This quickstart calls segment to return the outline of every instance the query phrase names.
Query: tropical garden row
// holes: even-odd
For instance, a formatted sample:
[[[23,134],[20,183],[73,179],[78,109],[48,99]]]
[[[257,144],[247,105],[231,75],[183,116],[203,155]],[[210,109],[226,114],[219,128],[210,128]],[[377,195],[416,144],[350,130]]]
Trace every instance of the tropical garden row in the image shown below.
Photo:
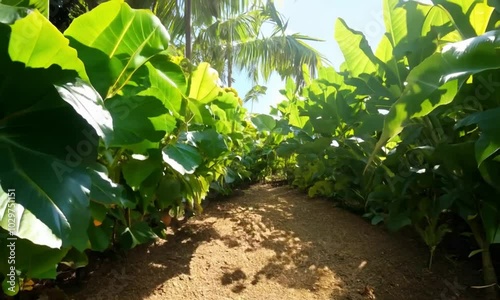
[[[57,278],[62,265],[75,269],[87,265],[87,251],[103,251],[114,248],[127,249],[166,235],[165,229],[173,219],[202,212],[201,202],[210,190],[226,195],[235,184],[251,178],[251,163],[247,155],[254,147],[257,132],[249,120],[236,90],[222,85],[218,73],[227,74],[227,85],[231,85],[231,65],[220,65],[219,72],[194,54],[216,52],[226,61],[231,58],[231,45],[237,40],[252,47],[249,34],[258,28],[233,26],[230,33],[223,27],[233,20],[222,23],[195,34],[208,33],[202,37],[191,38],[196,42],[186,54],[195,58],[186,59],[173,39],[181,39],[180,34],[169,33],[165,15],[152,3],[152,10],[134,9],[124,1],[109,1],[93,7],[91,2],[69,2],[70,8],[56,3],[55,10],[50,10],[49,1],[1,1],[0,6],[0,225],[0,275],[4,292],[12,296],[20,290],[32,288],[33,279]],[[263,4],[249,11],[246,24],[277,20],[276,26],[283,26],[273,6]],[[228,35],[225,50],[205,49],[206,43],[197,43],[197,39],[209,39],[211,31],[216,37]],[[273,35],[279,43],[299,40],[285,36],[282,29]],[[311,56],[304,61],[317,58],[316,52],[310,49]]]
[[[346,59],[339,71],[327,66],[316,69],[325,59],[305,42],[313,38],[287,33],[287,24],[270,1],[128,1],[69,1],[64,5],[56,1],[4,1],[0,3],[0,275],[4,292],[11,295],[30,286],[31,279],[56,278],[62,264],[76,269],[87,264],[87,251],[103,251],[112,248],[128,249],[164,236],[169,220],[203,212],[202,202],[210,192],[226,194],[243,181],[283,178],[312,196],[328,197],[394,231],[411,225],[429,248],[429,268],[443,236],[458,228],[449,223],[451,216],[464,220],[478,247],[470,254],[482,256],[485,289],[493,294],[498,282],[492,260],[491,245],[500,243],[500,180],[498,150],[500,146],[498,49],[500,32],[495,30],[500,17],[500,5],[495,1],[452,0],[418,1],[383,0],[386,32],[377,48],[371,49],[363,33],[353,30],[341,18],[335,22],[335,37]],[[282,94],[285,99],[267,115],[248,115],[237,92],[231,88],[234,68],[245,70],[254,81],[268,78],[273,71],[288,79]],[[257,85],[243,99],[256,99],[266,88]],[[274,27],[270,36],[262,36],[264,23]]]
[[[262,151],[271,157],[263,176],[284,176],[295,186],[306,191],[309,195],[330,197],[346,207],[363,214],[374,224],[384,223],[391,231],[412,225],[429,248],[429,268],[436,249],[446,234],[458,229],[449,221],[458,216],[468,225],[467,231],[457,234],[471,233],[477,246],[469,255],[482,255],[483,288],[496,289],[497,279],[490,251],[493,244],[500,244],[500,158],[498,151],[500,147],[500,78],[498,54],[500,31],[496,30],[500,17],[500,5],[494,1],[480,1],[436,0],[431,2],[384,0],[384,19],[386,33],[376,48],[372,49],[363,33],[352,29],[341,18],[335,22],[335,38],[346,60],[338,70],[322,67],[317,78],[312,78],[304,72],[306,85],[300,90],[290,79],[282,93],[286,99],[274,108],[271,114],[258,116],[257,126],[263,134]]]

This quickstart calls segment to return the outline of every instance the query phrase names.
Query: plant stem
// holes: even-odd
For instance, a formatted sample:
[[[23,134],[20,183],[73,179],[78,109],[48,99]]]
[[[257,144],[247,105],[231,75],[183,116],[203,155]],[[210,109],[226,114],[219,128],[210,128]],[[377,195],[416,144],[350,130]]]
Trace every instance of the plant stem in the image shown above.
[[[110,166],[108,170],[110,179],[114,182],[117,183],[119,183],[120,179],[120,171],[118,167],[119,162],[124,151],[124,148],[120,148],[116,153]]]
[[[429,248],[430,254],[428,267],[429,271],[430,271],[432,267],[433,260],[435,249],[435,247],[431,247]]]
[[[432,141],[434,146],[438,145],[438,144],[440,140],[436,134],[436,130],[434,126],[434,125],[429,117],[430,116],[426,116],[424,117],[423,118],[424,124],[425,124],[429,133],[431,140]]]
[[[493,286],[489,287],[485,290],[485,294],[488,299],[498,299],[497,278],[494,267],[492,262],[490,248],[490,243],[484,233],[478,220],[478,218],[474,218],[473,220],[469,220],[468,223],[477,242],[479,246],[482,250],[482,257],[483,277],[485,285],[489,285],[494,284]]]
[[[125,209],[125,215],[127,223],[127,225],[126,223],[127,227],[131,227],[131,210],[132,209],[129,208]]]
[[[438,118],[434,115],[428,115],[429,119],[433,126],[437,134],[439,141],[442,141],[446,139],[446,135],[444,131],[441,123]]]

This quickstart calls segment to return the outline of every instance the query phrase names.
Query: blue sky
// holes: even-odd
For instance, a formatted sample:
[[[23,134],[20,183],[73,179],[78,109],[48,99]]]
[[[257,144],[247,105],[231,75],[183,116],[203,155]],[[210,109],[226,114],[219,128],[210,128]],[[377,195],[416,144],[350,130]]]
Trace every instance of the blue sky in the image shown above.
[[[344,59],[341,52],[334,39],[334,26],[336,19],[340,17],[345,20],[349,27],[364,33],[371,47],[375,48],[385,31],[383,23],[382,8],[382,0],[274,0],[278,9],[289,21],[288,29],[289,33],[299,33],[324,40],[326,42],[310,43],[326,57],[337,70]],[[254,104],[253,113],[269,113],[270,105],[274,105],[284,99],[278,92],[285,86],[277,75],[276,75],[271,77],[267,83],[264,82],[260,83],[267,86],[268,90],[266,95],[262,97],[258,103]],[[234,86],[242,97],[252,86],[252,82],[244,76],[235,76],[235,81]],[[251,104],[247,103],[245,106],[250,110]]]

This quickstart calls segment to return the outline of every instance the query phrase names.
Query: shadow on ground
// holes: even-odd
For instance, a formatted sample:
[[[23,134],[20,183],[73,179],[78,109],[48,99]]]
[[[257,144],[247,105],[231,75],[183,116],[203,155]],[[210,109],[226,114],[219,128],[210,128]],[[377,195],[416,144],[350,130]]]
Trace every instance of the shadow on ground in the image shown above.
[[[203,217],[189,223],[181,232],[165,241],[159,241],[153,245],[141,246],[131,251],[122,262],[105,264],[94,272],[82,290],[72,295],[72,299],[173,299],[177,298],[208,299],[374,299],[443,299],[470,299],[465,288],[477,274],[463,272],[445,261],[437,261],[432,273],[426,270],[427,250],[410,236],[389,234],[380,228],[371,225],[359,217],[334,207],[330,202],[308,198],[300,193],[287,187],[276,187],[257,185],[245,191],[244,195],[227,201],[212,203]]]
[[[94,264],[84,283],[78,286],[70,286],[66,288],[69,292],[71,299],[143,299],[161,288],[165,282],[183,275],[190,276],[190,263],[199,245],[221,238],[210,224],[188,224],[190,225],[175,234],[171,233],[165,241],[161,240],[149,245],[141,245],[127,253],[124,258],[106,258],[104,262],[98,264]]]

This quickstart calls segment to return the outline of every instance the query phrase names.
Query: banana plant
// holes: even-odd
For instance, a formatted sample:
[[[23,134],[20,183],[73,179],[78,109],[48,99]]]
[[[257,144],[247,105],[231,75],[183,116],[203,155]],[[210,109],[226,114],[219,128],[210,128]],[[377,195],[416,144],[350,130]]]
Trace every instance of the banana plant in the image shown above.
[[[160,217],[165,210],[183,214],[183,208],[201,211],[200,203],[215,182],[225,187],[226,180],[233,182],[248,175],[241,159],[249,149],[250,127],[245,126],[245,111],[236,91],[220,87],[218,74],[205,62],[191,71],[181,67],[183,59],[169,50],[169,35],[161,23],[150,11],[132,9],[123,1],[115,0],[104,3],[75,19],[63,34],[48,21],[37,1],[14,2],[19,6],[35,7],[39,10],[0,4],[0,82],[4,87],[1,92],[0,137],[0,233],[3,242],[8,235],[16,236],[20,250],[11,291],[7,247],[1,249],[0,277],[7,292],[15,294],[22,285],[23,278],[55,278],[57,264],[61,262],[76,268],[86,264],[85,250],[103,251],[114,246],[130,248],[165,234],[165,224],[161,224]],[[9,215],[17,217],[14,231]],[[233,178],[228,177],[230,166]]]
[[[0,128],[0,151],[2,155],[0,172],[2,217],[2,237],[4,242],[7,234],[15,234],[18,239],[19,259],[16,264],[16,276],[27,276],[31,278],[45,278],[55,276],[55,266],[72,247],[82,251],[88,247],[87,227],[90,221],[89,194],[94,188],[89,167],[96,160],[101,137],[102,145],[110,144],[109,135],[114,131],[111,116],[105,109],[101,97],[89,83],[87,74],[82,61],[78,59],[76,51],[68,45],[68,41],[50,23],[39,11],[0,4],[0,60],[3,67],[0,76],[0,82],[9,88],[2,89]],[[8,226],[8,208],[15,210],[15,230]],[[2,275],[8,273],[7,259],[3,259],[0,267]],[[15,205],[7,206],[10,196],[15,189]],[[6,258],[6,247],[2,247],[1,256]],[[28,92],[26,85],[32,86]]]
[[[282,93],[289,100],[278,105],[273,111],[300,129],[281,143],[279,152],[296,160],[294,184],[309,191],[311,196],[323,194],[328,197],[357,199],[363,204],[374,224],[384,221],[389,228],[396,230],[409,225],[414,227],[428,246],[430,252],[429,267],[440,240],[450,229],[440,220],[443,212],[452,212],[459,215],[469,223],[483,255],[485,283],[489,285],[496,283],[489,253],[489,244],[497,242],[498,222],[498,201],[493,200],[498,192],[498,128],[494,121],[498,115],[497,62],[498,33],[495,27],[498,16],[491,1],[411,1],[383,0],[386,33],[375,51],[371,49],[362,33],[351,28],[340,18],[335,25],[335,38],[346,59],[338,72],[330,68],[320,70],[318,79],[310,79],[300,94],[289,84]]]

